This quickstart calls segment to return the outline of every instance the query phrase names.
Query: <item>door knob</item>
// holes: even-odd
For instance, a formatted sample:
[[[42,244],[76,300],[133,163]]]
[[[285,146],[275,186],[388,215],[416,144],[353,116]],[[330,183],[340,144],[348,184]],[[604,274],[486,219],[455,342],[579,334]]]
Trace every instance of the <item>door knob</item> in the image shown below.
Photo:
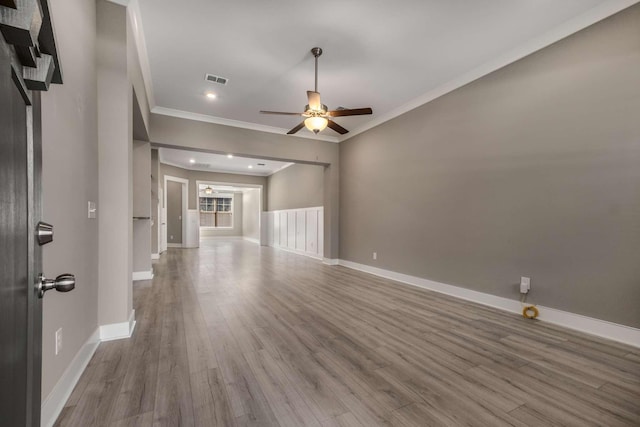
[[[41,298],[43,297],[45,292],[49,290],[54,289],[60,292],[69,292],[75,288],[75,276],[72,274],[65,273],[67,274],[62,274],[56,277],[56,279],[46,279],[43,273],[39,275],[38,282],[36,285],[38,293],[38,297]]]

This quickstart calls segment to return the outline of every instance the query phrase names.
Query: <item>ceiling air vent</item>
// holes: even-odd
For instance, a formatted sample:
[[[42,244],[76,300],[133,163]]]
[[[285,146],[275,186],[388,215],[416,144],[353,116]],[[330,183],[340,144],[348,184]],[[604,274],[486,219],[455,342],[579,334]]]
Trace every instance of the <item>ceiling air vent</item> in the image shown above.
[[[222,77],[210,74],[206,74],[205,76],[205,80],[210,82],[226,85],[229,79]]]
[[[210,164],[204,163],[195,163],[191,165],[192,167],[201,168],[210,168]]]

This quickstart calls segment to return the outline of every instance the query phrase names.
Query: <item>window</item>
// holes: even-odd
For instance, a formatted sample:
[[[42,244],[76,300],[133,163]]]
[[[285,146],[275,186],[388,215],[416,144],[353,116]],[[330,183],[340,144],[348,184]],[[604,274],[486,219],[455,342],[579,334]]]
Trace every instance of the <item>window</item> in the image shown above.
[[[200,227],[223,228],[233,228],[233,196],[229,195],[224,196],[202,196],[199,198],[200,210]]]

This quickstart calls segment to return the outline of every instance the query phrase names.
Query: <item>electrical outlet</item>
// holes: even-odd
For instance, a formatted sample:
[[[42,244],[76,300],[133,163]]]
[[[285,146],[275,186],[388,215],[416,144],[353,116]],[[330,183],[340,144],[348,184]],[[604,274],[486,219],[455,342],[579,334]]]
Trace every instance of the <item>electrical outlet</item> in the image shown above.
[[[372,258],[374,259],[372,260],[377,260],[377,252],[373,252]]]
[[[528,277],[523,277],[525,276],[521,277],[520,286],[520,293],[525,294],[527,294],[530,290],[530,278]]]
[[[173,240],[173,235],[170,235],[170,240]]]
[[[58,355],[62,349],[62,328],[59,328],[55,333],[55,355]]]

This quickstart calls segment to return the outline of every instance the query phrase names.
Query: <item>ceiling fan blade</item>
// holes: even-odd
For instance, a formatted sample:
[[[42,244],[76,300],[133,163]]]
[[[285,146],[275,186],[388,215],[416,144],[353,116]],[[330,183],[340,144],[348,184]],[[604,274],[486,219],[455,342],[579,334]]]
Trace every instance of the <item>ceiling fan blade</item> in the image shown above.
[[[285,115],[293,115],[300,116],[304,113],[283,112],[273,111],[265,111],[261,110],[260,113],[265,114]]]
[[[327,124],[328,127],[341,134],[345,134],[349,131],[335,122],[329,119],[327,119],[328,123]]]
[[[320,98],[320,93],[318,92],[311,91],[307,91],[308,99],[308,103],[309,107],[313,110],[320,110],[322,106]]]
[[[326,113],[327,116],[332,117],[350,116],[359,115],[367,115],[372,114],[372,108],[359,108],[357,109],[351,109],[333,110]]]
[[[296,133],[304,127],[305,127],[304,121],[293,128],[288,132],[286,133],[289,135],[295,134]]]

